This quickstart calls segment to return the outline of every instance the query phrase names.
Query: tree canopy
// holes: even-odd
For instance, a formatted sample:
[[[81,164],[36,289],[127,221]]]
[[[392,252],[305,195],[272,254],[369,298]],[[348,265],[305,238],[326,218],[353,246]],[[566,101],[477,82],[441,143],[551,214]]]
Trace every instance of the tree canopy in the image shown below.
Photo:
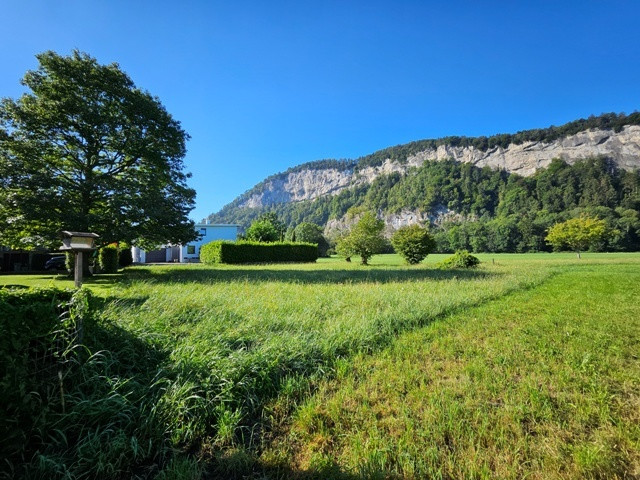
[[[427,255],[433,251],[436,245],[435,241],[426,228],[414,224],[412,225],[399,228],[393,235],[391,239],[391,243],[397,253],[401,255],[407,263],[411,265],[418,264],[427,257]]]
[[[600,219],[586,216],[581,217],[572,219],[556,224],[550,228],[547,236],[546,241],[558,249],[564,249],[568,248],[576,252],[580,259],[580,252],[588,249],[597,243],[602,241],[609,235],[614,233],[608,228],[606,222]]]
[[[245,234],[246,238],[249,240],[261,242],[266,242],[283,241],[286,229],[284,224],[280,221],[275,213],[271,212],[266,212],[261,215],[250,225]]]
[[[365,212],[347,235],[338,240],[337,245],[337,249],[340,254],[347,257],[354,255],[360,256],[363,265],[367,265],[369,260],[374,254],[379,253],[385,247],[385,241],[382,233],[384,229],[384,222],[376,217],[372,212]]]
[[[16,100],[5,98],[0,104],[0,227],[0,244],[23,247],[30,244],[54,246],[58,244],[57,234],[60,230],[91,231],[99,234],[102,243],[123,241],[148,247],[164,243],[183,243],[196,238],[193,222],[187,218],[194,205],[195,191],[187,186],[183,163],[188,135],[166,110],[158,98],[138,88],[118,64],[102,65],[87,54],[75,51],[68,57],[49,51],[36,56],[40,67],[25,74],[22,83],[29,91]]]
[[[298,242],[314,243],[318,245],[319,256],[326,256],[329,245],[323,234],[323,229],[316,224],[308,222],[303,222],[295,227],[293,234],[293,239]]]

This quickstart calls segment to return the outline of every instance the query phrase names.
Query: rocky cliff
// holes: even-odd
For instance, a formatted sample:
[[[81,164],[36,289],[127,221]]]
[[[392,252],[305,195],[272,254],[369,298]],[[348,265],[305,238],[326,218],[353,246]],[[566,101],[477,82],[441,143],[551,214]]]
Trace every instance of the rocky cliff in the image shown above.
[[[505,147],[497,146],[483,150],[472,146],[439,145],[435,148],[429,148],[399,160],[386,159],[379,165],[359,168],[356,163],[350,168],[313,168],[305,169],[303,165],[294,171],[274,176],[264,182],[259,189],[247,192],[236,204],[236,208],[263,208],[273,204],[309,200],[328,195],[334,195],[347,188],[371,182],[381,175],[397,172],[403,175],[412,167],[418,167],[427,160],[437,160],[452,159],[482,167],[501,169],[524,176],[532,175],[537,169],[547,167],[553,158],[560,158],[571,164],[578,160],[593,157],[605,157],[612,160],[618,167],[627,170],[640,168],[640,125],[627,125],[618,132],[608,129],[591,129],[549,142],[531,141],[516,144],[512,143]]]

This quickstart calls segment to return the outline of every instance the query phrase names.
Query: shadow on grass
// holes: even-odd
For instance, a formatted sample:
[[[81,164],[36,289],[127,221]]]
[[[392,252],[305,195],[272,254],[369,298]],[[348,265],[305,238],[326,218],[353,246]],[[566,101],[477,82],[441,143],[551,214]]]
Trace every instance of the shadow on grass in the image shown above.
[[[400,282],[409,282],[429,280],[459,280],[480,279],[499,276],[503,274],[494,272],[489,273],[479,270],[393,269],[318,269],[312,270],[284,269],[276,269],[267,266],[259,269],[238,268],[234,269],[164,269],[140,268],[128,272],[127,277],[132,280],[145,280],[153,282],[172,283],[202,283],[207,284],[223,282],[271,282],[313,284],[387,283]]]
[[[222,479],[237,480],[250,478],[254,479],[285,480],[289,479],[304,480],[371,480],[375,479],[386,480],[399,480],[401,477],[378,466],[366,465],[361,466],[358,472],[352,472],[346,471],[339,465],[332,460],[326,457],[319,461],[319,465],[305,470],[297,469],[285,464],[276,466],[264,464],[242,449],[230,452],[220,452],[206,464],[203,479]]]

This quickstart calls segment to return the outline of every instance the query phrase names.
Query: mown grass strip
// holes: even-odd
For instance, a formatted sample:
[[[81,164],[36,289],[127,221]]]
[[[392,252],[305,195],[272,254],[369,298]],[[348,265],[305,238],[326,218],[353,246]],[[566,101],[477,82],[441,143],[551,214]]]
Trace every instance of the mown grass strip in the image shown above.
[[[376,355],[361,355],[338,371],[338,379],[322,383],[318,392],[296,410],[289,432],[276,440],[263,454],[264,465],[275,465],[290,475],[324,478],[632,478],[640,475],[640,366],[638,355],[640,343],[640,302],[637,296],[640,274],[637,265],[586,265],[568,270],[533,290],[518,292],[403,335],[389,347]]]

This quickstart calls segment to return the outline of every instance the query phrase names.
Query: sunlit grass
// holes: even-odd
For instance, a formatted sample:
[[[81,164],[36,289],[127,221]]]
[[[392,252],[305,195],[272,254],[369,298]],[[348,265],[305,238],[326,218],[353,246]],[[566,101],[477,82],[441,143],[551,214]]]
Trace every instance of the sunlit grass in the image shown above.
[[[92,277],[84,285],[94,293],[95,318],[86,322],[85,342],[92,356],[84,368],[91,392],[78,391],[66,401],[71,414],[59,423],[82,433],[63,456],[59,442],[38,458],[51,460],[58,470],[66,455],[76,460],[61,470],[76,475],[128,476],[135,470],[185,478],[205,470],[210,477],[275,475],[284,478],[306,472],[322,476],[347,475],[363,477],[395,473],[419,479],[424,472],[446,476],[519,476],[517,464],[532,455],[512,422],[516,414],[527,421],[527,435],[543,436],[529,424],[554,413],[544,388],[556,367],[523,340],[547,349],[546,330],[538,334],[533,314],[554,305],[550,315],[566,310],[567,319],[585,317],[585,309],[543,290],[563,278],[575,281],[612,270],[625,279],[640,267],[640,256],[632,254],[586,254],[581,261],[572,254],[533,254],[525,255],[479,255],[483,263],[474,270],[440,271],[433,267],[446,255],[430,255],[423,264],[408,268],[397,255],[375,256],[368,268],[333,257],[304,265],[291,264],[235,266],[177,265],[132,267],[117,275]],[[570,477],[582,472],[618,472],[620,463],[631,465],[628,454],[607,467],[597,460],[600,444],[581,443],[568,453],[573,463],[556,463]],[[0,284],[72,286],[72,279],[41,275],[1,275]],[[532,295],[542,292],[534,310],[519,311],[518,295]],[[627,451],[638,451],[627,431],[618,430]],[[459,324],[455,322],[477,307],[490,309]],[[511,302],[500,308],[501,324],[490,315],[495,302]],[[512,443],[525,445],[520,453],[504,453]],[[633,307],[633,297],[618,298],[619,306]],[[639,341],[636,333],[624,329],[631,341]],[[521,327],[530,316],[532,324],[526,332]],[[601,396],[599,406],[609,405],[609,397]],[[428,395],[435,384],[439,395]],[[505,416],[497,418],[488,414],[495,411]],[[400,400],[392,394],[407,391]],[[498,434],[492,428],[496,425],[504,426]],[[463,442],[476,437],[474,445]]]
[[[638,359],[640,336],[640,302],[637,296],[640,274],[638,264],[593,266],[563,272],[541,286],[458,313],[420,329],[402,335],[383,351],[372,355],[360,355],[337,371],[335,379],[320,383],[319,390],[295,411],[288,432],[280,436],[263,455],[265,461],[285,463],[295,471],[335,476],[423,478],[631,478],[640,472],[640,365]]]

